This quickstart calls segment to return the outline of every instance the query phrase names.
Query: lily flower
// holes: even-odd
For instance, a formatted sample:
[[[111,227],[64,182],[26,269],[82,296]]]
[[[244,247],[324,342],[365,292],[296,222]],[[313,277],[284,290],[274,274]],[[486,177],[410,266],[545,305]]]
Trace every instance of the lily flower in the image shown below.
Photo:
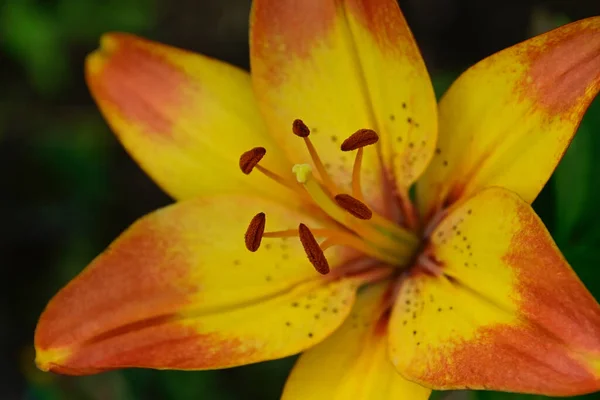
[[[35,332],[36,362],[42,370],[77,375],[129,367],[192,370],[227,368],[302,353],[285,387],[283,399],[427,399],[432,389],[484,389],[563,396],[600,390],[600,307],[572,270],[530,205],[551,175],[568,146],[585,111],[600,88],[600,17],[585,19],[559,28],[494,54],[464,72],[437,104],[422,57],[395,0],[254,0],[251,18],[251,74],[216,60],[126,34],[108,33],[86,61],[86,77],[92,94],[106,120],[135,160],[177,202],[139,219],[48,303]]]

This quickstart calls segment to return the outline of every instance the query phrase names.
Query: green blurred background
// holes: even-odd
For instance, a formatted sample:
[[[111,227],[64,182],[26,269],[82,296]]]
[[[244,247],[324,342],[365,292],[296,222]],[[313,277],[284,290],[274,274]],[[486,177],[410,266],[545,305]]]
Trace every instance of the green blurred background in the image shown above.
[[[91,377],[64,377],[40,372],[34,368],[32,338],[36,320],[48,299],[137,217],[171,202],[130,159],[104,124],[85,87],[82,70],[84,56],[95,47],[100,33],[118,29],[201,52],[248,68],[247,28],[250,0],[0,0],[0,169],[2,193],[0,206],[3,216],[0,229],[0,400],[25,399],[55,400],[204,399],[277,399],[293,359],[215,372],[176,372],[141,370],[118,371]],[[498,50],[569,21],[600,14],[600,0],[529,1],[525,0],[404,0],[401,5],[421,47],[439,95],[461,71],[478,60]],[[600,162],[600,101],[596,101],[588,112],[576,138],[561,165],[534,205],[586,286],[600,299]],[[435,398],[467,399],[540,399],[544,397],[494,393],[460,392],[435,394]]]

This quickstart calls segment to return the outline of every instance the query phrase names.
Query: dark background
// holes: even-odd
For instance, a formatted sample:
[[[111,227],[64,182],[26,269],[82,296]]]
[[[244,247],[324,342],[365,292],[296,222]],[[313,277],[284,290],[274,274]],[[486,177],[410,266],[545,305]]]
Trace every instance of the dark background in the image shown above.
[[[84,56],[95,48],[101,32],[119,30],[141,34],[155,40],[201,52],[248,68],[247,28],[250,0],[0,0],[0,211],[0,400],[25,399],[83,399],[106,400],[153,399],[277,399],[293,359],[216,372],[164,372],[140,370],[123,371],[82,378],[63,377],[38,371],[33,364],[32,336],[37,318],[50,297],[137,217],[171,202],[130,159],[107,128],[86,90],[82,70]],[[439,95],[462,70],[487,55],[569,21],[600,14],[600,0],[525,1],[520,0],[404,0],[401,5],[422,50]],[[595,100],[573,144],[550,183],[534,205],[574,268],[596,297],[600,299],[600,167],[596,161],[600,155],[600,102]],[[451,393],[452,398],[473,399],[538,399],[542,397],[487,393]]]

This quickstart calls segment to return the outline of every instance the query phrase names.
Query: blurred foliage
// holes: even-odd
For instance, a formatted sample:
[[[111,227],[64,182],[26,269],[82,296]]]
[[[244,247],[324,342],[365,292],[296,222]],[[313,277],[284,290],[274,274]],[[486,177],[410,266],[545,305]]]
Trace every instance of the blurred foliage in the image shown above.
[[[14,225],[10,230],[11,244],[20,238],[32,246],[28,251],[43,256],[42,265],[25,267],[15,282],[27,282],[25,290],[12,288],[6,301],[15,307],[14,318],[23,325],[10,331],[9,347],[18,349],[17,375],[2,374],[21,378],[3,385],[0,377],[0,399],[13,399],[2,392],[3,388],[18,388],[25,382],[23,399],[44,400],[233,399],[277,399],[293,363],[293,358],[222,371],[188,372],[137,370],[117,371],[89,377],[65,377],[43,373],[34,367],[31,338],[36,319],[48,298],[73,276],[134,218],[169,201],[142,174],[117,144],[84,90],[82,71],[83,56],[92,49],[103,31],[119,30],[143,34],[155,30],[160,17],[158,0],[3,0],[0,6],[0,60],[14,71],[0,73],[4,90],[0,94],[0,146],[6,149],[3,155],[10,167],[23,169],[21,178],[9,173],[5,185],[15,193],[14,203],[6,203]],[[573,143],[549,184],[534,206],[549,227],[560,248],[596,298],[600,298],[600,282],[598,268],[600,261],[600,184],[600,163],[595,162],[600,152],[600,101],[596,100],[587,114]],[[440,393],[433,394],[433,399],[450,398],[476,400],[538,400],[546,397],[488,392]],[[441,67],[431,70],[437,96],[446,90],[460,71]],[[538,12],[533,25],[557,24],[556,13]],[[20,254],[8,261],[25,260],[29,259]],[[0,320],[10,314],[1,306]],[[41,250],[36,243],[44,243],[48,249]],[[18,108],[17,121],[10,117]],[[37,274],[33,282],[26,274]],[[596,394],[579,398],[600,398]],[[458,54],[455,64],[463,62]],[[557,14],[563,23],[567,17]]]
[[[122,30],[132,32],[139,32],[149,29],[155,21],[155,13],[154,0],[60,0],[53,2],[44,2],[33,0],[4,0],[0,9],[0,44],[5,51],[21,64],[26,71],[31,84],[42,95],[56,94],[64,85],[74,71],[70,70],[72,64],[68,62],[71,45],[96,41],[100,34],[109,30]]]

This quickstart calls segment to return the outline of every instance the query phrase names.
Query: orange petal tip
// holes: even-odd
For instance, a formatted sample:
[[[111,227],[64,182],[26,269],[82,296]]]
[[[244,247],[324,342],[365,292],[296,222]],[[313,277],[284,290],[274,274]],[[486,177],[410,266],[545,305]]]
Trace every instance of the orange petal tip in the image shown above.
[[[107,61],[111,54],[115,53],[119,47],[119,42],[129,35],[118,33],[106,33],[101,36],[98,49],[89,54],[86,58],[85,64],[87,73],[92,75],[100,72],[105,62]]]
[[[600,87],[600,17],[594,17],[566,25],[532,40],[533,44],[525,54],[530,60],[531,64],[528,79],[537,95],[537,100],[553,113],[567,116],[572,113],[572,117],[579,118]]]
[[[43,350],[36,346],[36,352],[35,363],[38,369],[45,372],[49,372],[55,370],[57,366],[63,364],[65,360],[69,357],[70,353],[67,349],[53,350],[49,349],[47,350]]]
[[[197,93],[198,83],[192,83],[186,67],[191,61],[188,52],[128,34],[120,33],[109,33],[101,36],[99,48],[87,56],[85,66],[85,75],[91,93],[108,122],[118,135],[151,134],[155,137],[171,137],[174,125],[184,112],[184,103],[189,106],[191,92]]]

